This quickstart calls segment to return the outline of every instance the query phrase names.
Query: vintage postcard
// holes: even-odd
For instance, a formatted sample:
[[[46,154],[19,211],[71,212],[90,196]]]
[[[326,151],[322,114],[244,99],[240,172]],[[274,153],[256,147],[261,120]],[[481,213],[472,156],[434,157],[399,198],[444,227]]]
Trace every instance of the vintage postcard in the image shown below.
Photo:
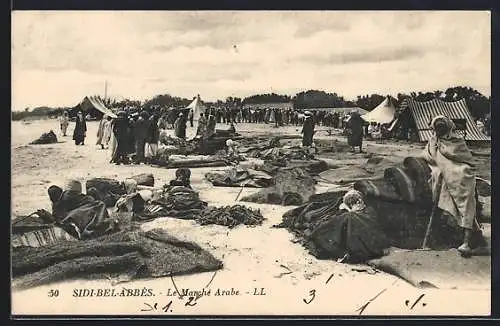
[[[175,316],[233,315],[312,316],[406,315],[489,316],[491,312],[491,15],[486,11],[12,11],[12,158],[11,267],[12,314],[18,317],[53,315],[75,316],[96,315]]]

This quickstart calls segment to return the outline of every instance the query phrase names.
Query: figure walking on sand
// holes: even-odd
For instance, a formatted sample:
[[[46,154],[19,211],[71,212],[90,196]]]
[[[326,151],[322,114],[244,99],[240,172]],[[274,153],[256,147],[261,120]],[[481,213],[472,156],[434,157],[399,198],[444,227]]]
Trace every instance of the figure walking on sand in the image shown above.
[[[97,131],[97,138],[96,145],[100,145],[101,149],[105,149],[105,145],[109,142],[109,138],[110,134],[106,134],[106,129],[110,129],[110,122],[111,118],[107,115],[105,114],[101,120]],[[104,137],[107,136],[107,139]]]
[[[308,147],[312,145],[313,141],[314,129],[314,121],[313,121],[311,112],[307,111],[304,113],[305,117],[301,134],[302,133],[303,135],[302,144],[304,147]]]
[[[352,152],[355,152],[355,147],[359,147],[361,154],[362,152],[362,144],[364,128],[365,122],[357,111],[353,111],[349,119],[346,124],[347,137],[348,145],[352,147]]]
[[[117,115],[118,116],[115,120],[113,124],[112,130],[116,143],[113,149],[111,156],[111,162],[118,165],[122,163],[128,163],[128,157],[127,157],[129,145],[128,143],[128,119],[126,113],[123,111],[119,111]]]
[[[175,136],[182,139],[186,139],[186,127],[187,121],[183,113],[180,113],[178,117],[175,122],[174,126],[175,132]]]
[[[158,126],[157,117],[154,112],[149,119],[149,123],[146,141],[145,154],[146,159],[146,163],[152,163],[157,155],[158,151],[159,134],[160,134],[159,128]]]
[[[87,128],[85,119],[84,119],[82,111],[78,111],[76,118],[75,127],[73,134],[73,140],[75,141],[75,145],[84,145],[84,142],[86,135]]]
[[[148,131],[150,122],[148,113],[144,111],[139,116],[137,120],[134,125],[135,152],[136,154],[134,163],[139,164],[145,162],[145,150],[146,140],[148,135]]]
[[[196,135],[199,136],[203,137],[204,133],[205,135],[206,129],[207,121],[204,115],[204,113],[200,113],[200,116],[198,120],[198,123]]]
[[[69,124],[69,119],[68,114],[65,110],[62,115],[61,115],[59,119],[61,132],[62,132],[63,136],[66,137],[67,129],[67,128]]]
[[[192,109],[189,112],[188,117],[190,124],[191,129],[193,126],[194,117],[194,113]]]
[[[211,115],[208,117],[208,121],[204,137],[205,138],[207,139],[213,136],[216,132],[216,123],[215,116]],[[231,121],[231,125],[233,125],[234,127],[234,125]]]
[[[109,143],[111,138],[112,130],[112,118],[109,116],[108,115],[104,124],[102,140],[101,141],[101,145],[103,149],[109,147]]]

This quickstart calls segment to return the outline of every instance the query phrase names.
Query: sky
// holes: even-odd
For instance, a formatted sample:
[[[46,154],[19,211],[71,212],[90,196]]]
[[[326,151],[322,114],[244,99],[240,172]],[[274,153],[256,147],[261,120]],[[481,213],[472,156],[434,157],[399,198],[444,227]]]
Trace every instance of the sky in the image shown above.
[[[230,96],[244,97],[255,94],[272,92],[292,95],[312,88],[336,93],[353,100],[357,95],[377,93],[395,95],[400,92],[444,90],[451,86],[468,85],[489,97],[491,80],[491,40],[490,13],[486,11],[423,11],[417,12],[349,11],[199,11],[185,12],[163,11],[53,11],[14,11],[12,15],[12,110],[45,106],[74,106],[87,95],[104,95],[105,81],[108,81],[108,96],[118,99],[125,98],[143,100],[161,93],[190,98],[199,94],[203,100],[212,101]]]

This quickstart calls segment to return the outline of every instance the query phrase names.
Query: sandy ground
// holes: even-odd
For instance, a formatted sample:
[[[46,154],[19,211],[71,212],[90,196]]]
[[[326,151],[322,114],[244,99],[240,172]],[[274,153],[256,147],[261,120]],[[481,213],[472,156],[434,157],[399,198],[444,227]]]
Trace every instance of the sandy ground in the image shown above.
[[[357,315],[359,308],[381,293],[362,313],[372,315],[490,315],[491,290],[418,290],[397,277],[379,272],[375,274],[353,270],[354,266],[319,260],[310,255],[298,244],[292,242],[294,236],[284,229],[271,228],[281,221],[282,214],[293,207],[245,203],[249,207],[259,208],[266,219],[262,226],[252,227],[240,226],[233,229],[214,225],[201,227],[194,222],[169,218],[161,218],[143,225],[145,229],[163,227],[180,239],[196,242],[224,262],[224,268],[216,273],[205,273],[180,277],[145,280],[116,285],[109,281],[69,281],[12,293],[12,313],[17,314],[158,314],[207,315],[229,314],[262,315]],[[117,166],[109,163],[109,152],[95,146],[97,122],[88,123],[88,135],[85,146],[75,146],[70,136],[62,137],[56,120],[12,122],[12,216],[29,214],[39,208],[51,209],[46,190],[52,184],[62,185],[69,177],[84,181],[93,177],[110,177],[120,180],[138,173],[154,173],[156,185],[161,185],[172,179],[175,171],[143,165]],[[202,199],[215,206],[234,204],[239,188],[215,188],[202,177],[211,169],[192,169],[192,185],[199,192]],[[152,288],[154,297],[98,298],[73,298],[73,290],[83,288],[114,288],[120,289],[124,287],[133,289]],[[424,146],[399,142],[372,142],[366,142],[365,150],[369,153],[398,159],[420,152]],[[200,290],[209,283],[212,295],[200,298],[194,306],[185,305],[187,298],[167,297],[168,290],[176,287]],[[298,134],[300,128],[294,127],[273,128],[266,125],[241,124],[236,127],[241,134],[276,133]],[[26,145],[51,128],[56,132],[60,143],[46,145]],[[366,160],[366,154],[347,153],[334,159],[339,163],[356,163]],[[214,296],[216,289],[239,290],[240,295]],[[478,174],[489,179],[491,162],[483,163]],[[317,138],[345,141],[341,136],[328,136],[326,132],[318,132]],[[319,185],[317,192],[326,191],[332,185]],[[255,288],[264,289],[265,295],[253,295]],[[57,297],[48,297],[49,290],[59,290]],[[423,294],[424,298],[410,310],[411,304]],[[244,189],[241,197],[257,190]],[[161,310],[172,300],[168,312]],[[73,123],[69,126],[68,135],[72,135]],[[188,128],[188,137],[195,130]]]

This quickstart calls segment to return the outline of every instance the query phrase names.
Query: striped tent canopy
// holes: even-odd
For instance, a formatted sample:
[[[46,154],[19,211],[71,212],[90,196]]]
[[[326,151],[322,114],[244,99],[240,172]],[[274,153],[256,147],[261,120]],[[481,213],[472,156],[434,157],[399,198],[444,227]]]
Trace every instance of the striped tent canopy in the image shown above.
[[[482,133],[478,128],[469,111],[465,99],[452,102],[446,102],[441,100],[435,99],[425,102],[421,102],[411,99],[407,99],[405,105],[407,105],[406,109],[414,120],[418,131],[418,136],[420,141],[428,141],[432,136],[432,132],[429,125],[432,119],[438,115],[443,115],[453,120],[465,122],[465,128],[457,131],[462,132],[462,133],[467,141],[491,141],[491,138]]]

